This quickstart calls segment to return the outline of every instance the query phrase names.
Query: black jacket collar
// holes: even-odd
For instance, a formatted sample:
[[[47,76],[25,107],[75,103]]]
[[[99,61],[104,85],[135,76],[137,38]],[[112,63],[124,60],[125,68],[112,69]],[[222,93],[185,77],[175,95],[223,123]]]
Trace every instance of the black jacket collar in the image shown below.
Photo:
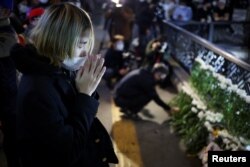
[[[11,55],[15,61],[16,67],[21,73],[26,74],[31,74],[50,75],[60,74],[63,72],[62,68],[55,66],[51,64],[49,58],[42,56],[37,53],[36,48],[32,45],[30,44],[23,46],[19,44],[18,44],[14,46],[11,51]]]

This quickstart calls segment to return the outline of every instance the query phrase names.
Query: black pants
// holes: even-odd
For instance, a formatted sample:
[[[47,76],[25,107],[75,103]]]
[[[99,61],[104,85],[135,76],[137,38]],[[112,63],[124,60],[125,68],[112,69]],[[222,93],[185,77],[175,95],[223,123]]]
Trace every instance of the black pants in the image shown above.
[[[7,57],[5,58],[0,58],[0,120],[2,123],[2,129],[4,136],[3,148],[7,159],[8,167],[20,167],[17,154],[16,135],[16,99],[17,91],[16,72],[14,63],[11,58]]]
[[[120,108],[127,109],[134,113],[137,113],[143,109],[143,108],[146,104],[152,100],[152,98],[147,96],[143,94],[139,96],[127,97],[117,96],[117,94],[114,98],[114,101],[116,105],[120,107]]]

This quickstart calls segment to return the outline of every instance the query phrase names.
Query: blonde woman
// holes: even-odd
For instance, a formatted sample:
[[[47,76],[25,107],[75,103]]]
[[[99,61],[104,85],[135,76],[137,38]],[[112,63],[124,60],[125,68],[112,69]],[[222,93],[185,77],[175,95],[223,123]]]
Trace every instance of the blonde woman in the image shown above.
[[[113,149],[109,135],[99,120],[95,117],[98,109],[98,96],[95,91],[105,71],[104,60],[99,56],[90,56],[94,46],[94,35],[92,23],[88,14],[83,10],[75,6],[68,3],[61,3],[50,6],[41,17],[31,33],[30,38],[31,43],[24,46],[17,45],[12,50],[11,54],[15,60],[17,69],[23,73],[18,92],[18,103],[17,120],[18,142],[22,165],[24,167],[104,167],[109,166],[109,163],[117,163],[118,161]],[[75,78],[73,74],[77,70]]]

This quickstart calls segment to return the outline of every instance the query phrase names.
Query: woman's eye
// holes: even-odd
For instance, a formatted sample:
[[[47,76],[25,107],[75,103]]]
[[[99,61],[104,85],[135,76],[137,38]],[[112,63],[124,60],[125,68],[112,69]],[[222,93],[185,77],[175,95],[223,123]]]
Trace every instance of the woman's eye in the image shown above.
[[[78,46],[79,48],[83,48],[87,43],[87,41],[82,41],[84,42],[80,42]]]
[[[86,45],[87,43],[87,41],[83,41],[79,43],[82,45]]]

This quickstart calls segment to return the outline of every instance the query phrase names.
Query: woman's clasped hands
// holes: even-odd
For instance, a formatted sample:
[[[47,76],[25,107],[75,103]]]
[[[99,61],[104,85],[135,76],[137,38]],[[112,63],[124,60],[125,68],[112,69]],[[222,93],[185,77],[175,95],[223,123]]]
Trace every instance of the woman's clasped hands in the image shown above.
[[[82,93],[86,94],[91,96],[94,91],[95,91],[101,80],[101,79],[105,72],[106,68],[104,65],[104,58],[103,58],[99,55],[88,55],[85,63],[84,66],[83,66],[78,70],[75,81],[76,82],[76,86],[79,92]]]

